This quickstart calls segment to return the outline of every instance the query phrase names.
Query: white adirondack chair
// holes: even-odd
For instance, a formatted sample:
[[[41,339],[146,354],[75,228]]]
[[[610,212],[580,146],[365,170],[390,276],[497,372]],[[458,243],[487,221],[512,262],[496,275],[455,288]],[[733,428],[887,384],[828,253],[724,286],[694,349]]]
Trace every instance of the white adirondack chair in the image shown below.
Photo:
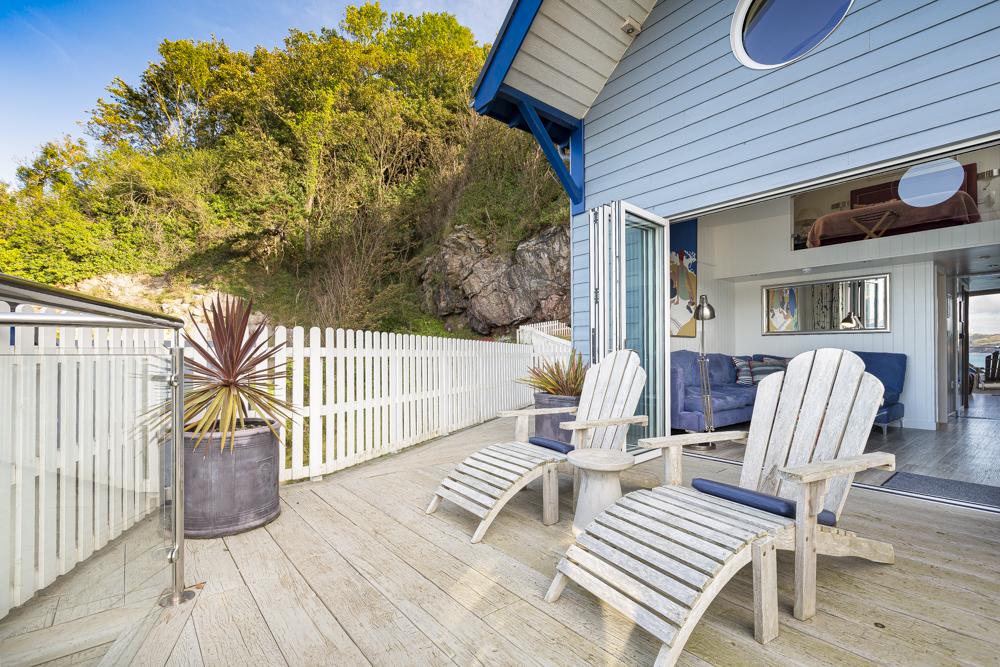
[[[882,382],[864,371],[864,364],[854,353],[833,349],[803,353],[790,361],[786,371],[769,376],[760,383],[749,433],[727,432],[699,433],[640,440],[640,446],[663,448],[666,486],[630,493],[595,519],[562,559],[545,600],[555,602],[570,578],[664,642],[655,663],[656,667],[674,665],[691,632],[714,597],[738,570],[753,561],[756,639],[763,644],[778,633],[775,549],[795,550],[795,617],[804,621],[815,614],[816,555],[857,556],[879,563],[893,563],[893,546],[860,538],[852,532],[817,524],[817,515],[825,508],[839,517],[855,473],[871,468],[894,469],[894,456],[883,453],[862,454],[883,394]],[[681,461],[683,445],[741,438],[748,438],[740,487],[796,500],[795,519],[751,508],[682,486]]]
[[[432,514],[442,499],[447,499],[479,517],[481,521],[472,538],[473,544],[480,541],[495,518],[510,498],[532,480],[543,477],[543,524],[551,525],[559,521],[558,466],[567,459],[565,454],[528,443],[529,418],[540,414],[575,413],[576,421],[561,424],[564,429],[573,430],[572,444],[575,448],[592,447],[611,449],[624,449],[626,433],[630,424],[646,425],[649,417],[633,415],[647,377],[635,352],[626,350],[613,353],[587,371],[578,408],[529,409],[501,412],[500,417],[515,417],[515,441],[490,446],[467,458],[441,483],[426,512]],[[660,455],[660,449],[644,450],[645,460]],[[575,490],[579,482],[575,475]]]

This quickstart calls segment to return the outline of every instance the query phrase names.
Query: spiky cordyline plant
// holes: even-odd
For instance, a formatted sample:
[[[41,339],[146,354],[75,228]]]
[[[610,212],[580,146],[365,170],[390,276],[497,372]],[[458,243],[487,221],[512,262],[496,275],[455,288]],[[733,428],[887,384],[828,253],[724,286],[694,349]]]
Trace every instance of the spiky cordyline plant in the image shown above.
[[[551,362],[544,358],[540,366],[528,367],[528,377],[517,381],[528,385],[542,392],[554,395],[581,396],[585,376],[589,365],[585,365],[582,361],[582,355],[574,349],[568,362]]]
[[[248,412],[252,410],[262,417],[272,432],[278,437],[272,421],[282,423],[294,413],[293,403],[267,392],[264,387],[268,381],[284,382],[286,377],[285,362],[271,369],[257,369],[276,354],[285,343],[268,348],[267,338],[257,341],[266,324],[266,318],[248,333],[253,301],[246,302],[241,298],[228,298],[225,305],[217,295],[211,311],[202,305],[212,345],[196,321],[195,326],[205,345],[185,333],[183,338],[204,358],[204,363],[185,359],[185,366],[191,370],[185,372],[184,415],[185,431],[192,431],[199,436],[194,449],[208,435],[209,442],[217,429],[222,435],[220,451],[224,450],[228,436],[232,452],[237,426],[244,428]]]

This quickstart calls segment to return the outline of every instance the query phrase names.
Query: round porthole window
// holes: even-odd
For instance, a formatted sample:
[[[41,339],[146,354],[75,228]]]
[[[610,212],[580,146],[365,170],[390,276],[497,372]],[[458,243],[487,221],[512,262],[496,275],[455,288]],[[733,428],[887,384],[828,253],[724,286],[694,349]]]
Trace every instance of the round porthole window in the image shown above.
[[[742,64],[753,69],[771,69],[788,64],[804,56],[832,34],[850,10],[853,0],[740,0],[734,15],[731,30],[731,41],[733,52]]]
[[[949,199],[964,185],[965,173],[961,163],[951,158],[944,158],[909,168],[898,183],[899,198],[908,205],[915,207],[927,207],[936,205]]]

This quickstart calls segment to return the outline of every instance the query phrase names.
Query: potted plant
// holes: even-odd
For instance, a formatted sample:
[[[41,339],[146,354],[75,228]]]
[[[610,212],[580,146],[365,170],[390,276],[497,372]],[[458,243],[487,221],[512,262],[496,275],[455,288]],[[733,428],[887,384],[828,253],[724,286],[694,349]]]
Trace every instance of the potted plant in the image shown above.
[[[536,408],[578,407],[588,365],[583,364],[581,353],[573,349],[569,360],[565,362],[552,362],[543,359],[541,365],[528,368],[528,377],[519,381],[536,389],[534,396]],[[535,416],[535,437],[548,439],[567,444],[571,442],[572,432],[559,427],[560,423],[574,420],[575,416],[569,412]]]
[[[231,297],[225,303],[217,296],[211,310],[202,305],[209,336],[195,323],[201,342],[184,333],[184,338],[202,359],[185,359],[184,425],[185,537],[198,538],[218,537],[246,531],[268,523],[279,515],[278,476],[282,465],[277,427],[294,413],[293,404],[266,391],[267,381],[284,382],[286,375],[284,363],[269,369],[265,365],[285,343],[269,347],[267,339],[260,340],[266,318],[250,330],[249,323],[253,302]],[[253,410],[258,418],[247,416]]]

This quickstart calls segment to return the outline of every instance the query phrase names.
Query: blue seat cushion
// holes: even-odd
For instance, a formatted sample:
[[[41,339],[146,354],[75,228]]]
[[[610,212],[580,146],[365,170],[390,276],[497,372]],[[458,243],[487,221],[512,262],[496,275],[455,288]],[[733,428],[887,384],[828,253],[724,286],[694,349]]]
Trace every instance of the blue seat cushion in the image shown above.
[[[796,502],[794,501],[758,492],[727,484],[701,478],[696,478],[691,481],[694,488],[704,493],[777,515],[794,519],[796,511]],[[829,526],[836,526],[836,514],[826,510],[822,510],[817,517],[818,523]]]
[[[712,410],[716,412],[741,408],[747,405],[747,399],[744,393],[736,390],[737,385],[712,386]],[[684,410],[691,412],[704,412],[703,401],[700,387],[685,387]]]
[[[883,407],[898,403],[900,397],[900,393],[896,391],[886,388],[884,392],[884,396]]]
[[[528,443],[554,450],[564,454],[568,453],[574,449],[573,445],[545,438],[531,437]]]

